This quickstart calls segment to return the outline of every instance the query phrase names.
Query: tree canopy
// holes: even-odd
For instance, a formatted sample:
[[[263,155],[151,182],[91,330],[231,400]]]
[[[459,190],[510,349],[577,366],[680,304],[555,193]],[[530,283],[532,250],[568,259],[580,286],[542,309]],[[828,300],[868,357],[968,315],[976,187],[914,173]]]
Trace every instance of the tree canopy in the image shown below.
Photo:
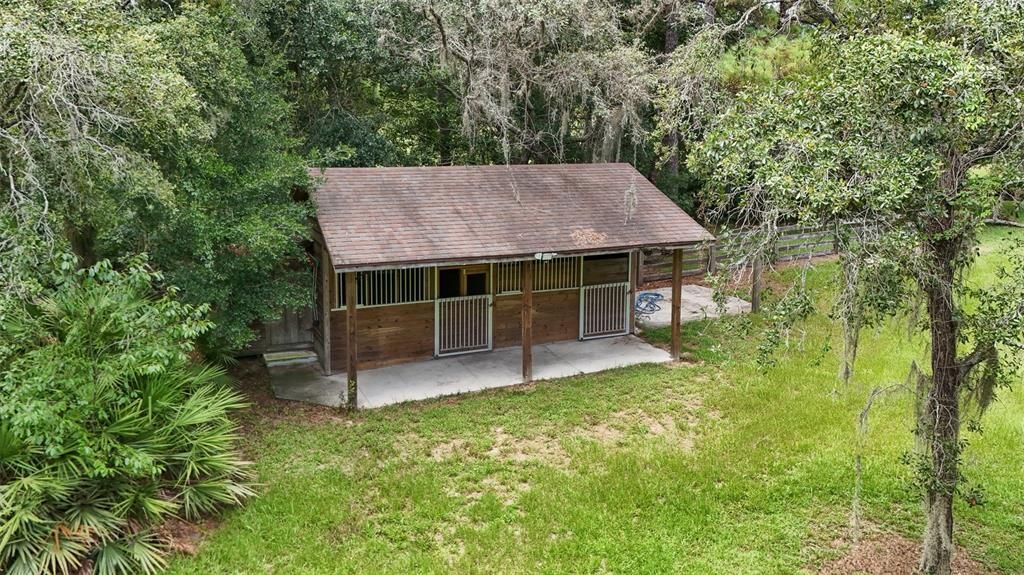
[[[1010,162],[1024,141],[1024,77],[1021,73],[1024,43],[1021,9],[995,3],[951,2],[909,24],[901,21],[843,38],[822,38],[810,73],[744,93],[730,109],[718,118],[689,159],[706,180],[705,206],[736,224],[748,225],[746,246],[753,258],[772,248],[779,224],[792,221],[837,229],[844,274],[837,312],[847,327],[847,360],[842,376],[850,377],[860,329],[898,313],[922,310],[925,318],[920,324],[931,342],[929,369],[912,368],[919,402],[918,436],[924,446],[916,463],[929,517],[921,568],[924,573],[949,573],[953,531],[952,498],[962,487],[960,427],[971,404],[984,410],[999,387],[1008,383],[1018,367],[1017,353],[1024,330],[1024,269],[1018,256],[1004,272],[1003,284],[980,290],[965,283],[965,272],[976,257],[976,234],[996,198],[982,186],[971,185],[971,170],[997,162]]]
[[[3,8],[0,44],[4,49],[0,85],[0,158],[9,194],[0,219],[4,224],[4,277],[21,278],[10,283],[23,286],[31,271],[54,253],[70,249],[88,266],[102,258],[146,252],[171,282],[182,287],[186,301],[209,304],[218,325],[207,339],[212,347],[236,349],[251,339],[250,323],[275,319],[282,308],[299,306],[308,301],[301,240],[307,236],[308,205],[292,201],[291,192],[308,184],[305,162],[292,131],[291,109],[285,98],[281,57],[266,49],[268,42],[232,9],[186,5],[177,10],[129,8],[105,0],[41,1],[13,2]],[[43,248],[25,250],[25,243]]]
[[[931,340],[931,366],[914,372],[919,381],[922,486],[930,508],[924,570],[945,574],[951,547],[951,498],[961,486],[959,424],[987,404],[1012,373],[1022,326],[1021,261],[1013,258],[1000,287],[979,291],[962,279],[975,257],[975,234],[984,220],[1004,219],[1004,201],[1024,198],[1024,8],[1016,0],[784,0],[779,2],[659,0],[194,0],[0,0],[0,284],[0,322],[8,312],[26,332],[63,341],[54,326],[88,321],[54,304],[51,295],[103,291],[84,275],[118,283],[145,276],[147,285],[106,301],[122,311],[204,310],[203,317],[178,317],[193,332],[153,335],[146,352],[166,354],[165,336],[212,358],[226,357],[253,341],[256,326],[311,303],[309,167],[628,161],[708,224],[742,228],[747,262],[770,253],[780,225],[802,223],[835,228],[842,248],[842,289],[835,311],[846,328],[847,359],[841,376],[852,377],[859,330],[905,312]],[[26,406],[64,377],[47,365],[55,348],[39,341],[17,361],[0,348],[7,369],[30,374],[33,384],[3,380]],[[776,327],[784,327],[812,309],[806,293],[780,303]],[[42,447],[64,445],[60,429]],[[18,430],[20,441],[36,436],[29,425]],[[150,358],[130,355],[127,360],[146,366]]]

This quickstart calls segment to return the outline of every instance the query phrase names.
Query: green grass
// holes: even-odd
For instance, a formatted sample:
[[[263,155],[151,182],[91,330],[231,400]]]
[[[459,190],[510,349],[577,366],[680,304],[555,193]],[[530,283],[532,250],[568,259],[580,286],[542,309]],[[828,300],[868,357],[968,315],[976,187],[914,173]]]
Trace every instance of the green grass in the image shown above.
[[[807,573],[838,552],[828,543],[847,536],[855,481],[856,417],[873,388],[904,381],[911,361],[923,355],[922,341],[907,341],[904,323],[864,334],[854,380],[848,387],[837,380],[840,331],[821,315],[793,334],[777,365],[765,371],[756,364],[757,325],[743,336],[719,323],[686,324],[686,344],[702,362],[694,366],[639,366],[514,389],[333,417],[292,417],[271,426],[251,441],[262,495],[244,508],[230,512],[195,557],[173,560],[171,573],[503,573]],[[985,420],[984,434],[969,434],[966,476],[986,489],[986,504],[977,508],[958,503],[957,541],[975,558],[1004,573],[1024,573],[1024,388],[1004,392]],[[883,397],[873,408],[864,447],[862,514],[869,525],[917,538],[922,524],[919,496],[909,485],[910,471],[899,459],[912,445],[911,398],[904,394]],[[995,248],[1011,232],[987,231],[975,281],[990,280],[1000,257]],[[826,289],[835,266],[828,264],[815,271],[810,280]]]

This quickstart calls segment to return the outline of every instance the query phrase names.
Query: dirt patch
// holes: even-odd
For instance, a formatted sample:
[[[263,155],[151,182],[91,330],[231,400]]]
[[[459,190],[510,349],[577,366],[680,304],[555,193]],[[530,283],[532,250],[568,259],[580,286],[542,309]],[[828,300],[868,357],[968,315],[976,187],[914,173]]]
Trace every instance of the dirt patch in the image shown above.
[[[595,440],[606,445],[616,444],[625,439],[626,434],[623,430],[611,423],[601,423],[578,430],[576,435]]]
[[[413,432],[407,432],[396,436],[392,442],[392,448],[394,452],[394,457],[403,462],[415,462],[432,454],[430,445],[425,438],[418,434]],[[381,467],[387,465],[389,458],[383,457],[377,460],[377,465]]]
[[[645,431],[647,435],[666,439],[677,445],[684,451],[688,452],[693,450],[695,442],[695,429],[699,422],[696,416],[686,410],[679,413],[683,418],[682,422],[672,413],[650,414],[641,410],[636,410],[632,412],[626,412],[619,415]]]
[[[486,453],[487,456],[504,461],[519,463],[538,462],[564,469],[569,466],[570,459],[557,438],[545,436],[537,436],[522,438],[510,435],[503,428],[499,427],[492,431],[494,439],[492,446]]]
[[[455,536],[455,526],[445,526],[444,528],[435,532],[433,539],[434,543],[443,559],[447,565],[452,566],[466,554],[465,541]]]
[[[531,487],[529,483],[521,481],[510,482],[494,476],[488,476],[481,481],[480,485],[492,493],[507,506],[511,506],[516,503],[520,494],[524,492],[529,491]]]
[[[703,362],[692,352],[681,352],[678,360],[672,361],[664,365],[670,369],[688,368],[699,367],[703,365]],[[669,346],[660,346],[667,350],[669,349]]]
[[[466,506],[481,499],[486,495],[493,494],[504,506],[514,506],[517,502],[520,495],[530,490],[531,486],[528,482],[518,479],[514,476],[502,475],[488,475],[481,479],[452,478],[444,488],[444,493],[451,498],[462,500],[462,513]]]
[[[457,438],[437,445],[432,448],[430,452],[431,459],[438,462],[446,460],[458,455],[465,455],[467,452],[467,442],[463,439]]]
[[[665,412],[653,413],[637,408],[615,412],[609,415],[606,420],[590,426],[581,427],[574,431],[573,435],[598,442],[605,445],[613,445],[623,443],[631,437],[659,437],[676,444],[684,451],[690,451],[695,447],[696,433],[700,420],[697,414],[702,410],[702,403],[697,398],[689,398],[679,404],[680,409]]]
[[[227,370],[236,388],[245,396],[250,405],[236,414],[234,418],[239,425],[243,451],[250,459],[255,456],[252,443],[260,436],[283,422],[301,422],[315,425],[326,422],[336,423],[340,425],[353,426],[358,424],[350,415],[341,410],[328,407],[278,399],[274,396],[265,362],[258,358],[243,358]]]
[[[219,521],[213,518],[205,519],[197,523],[188,522],[178,518],[170,518],[159,525],[155,530],[156,536],[170,553],[182,554],[192,556],[197,553],[200,545],[207,535],[218,527]]]
[[[817,575],[910,575],[915,572],[920,556],[920,542],[892,533],[876,535],[851,546],[844,555],[828,563],[819,571]],[[953,562],[953,575],[993,575],[991,571],[969,557],[965,551],[958,549]]]

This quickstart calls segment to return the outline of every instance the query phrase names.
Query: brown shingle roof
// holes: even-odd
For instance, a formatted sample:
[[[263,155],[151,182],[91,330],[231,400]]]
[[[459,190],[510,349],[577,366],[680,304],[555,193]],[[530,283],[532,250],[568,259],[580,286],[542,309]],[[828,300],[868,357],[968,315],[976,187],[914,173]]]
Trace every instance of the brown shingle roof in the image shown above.
[[[350,268],[529,257],[538,252],[608,251],[646,246],[671,246],[713,239],[709,233],[627,163],[554,165],[471,166],[396,168],[334,168],[309,170],[313,177],[324,178],[315,195],[319,223],[335,268]],[[635,208],[627,219],[626,197],[631,187],[635,190]]]

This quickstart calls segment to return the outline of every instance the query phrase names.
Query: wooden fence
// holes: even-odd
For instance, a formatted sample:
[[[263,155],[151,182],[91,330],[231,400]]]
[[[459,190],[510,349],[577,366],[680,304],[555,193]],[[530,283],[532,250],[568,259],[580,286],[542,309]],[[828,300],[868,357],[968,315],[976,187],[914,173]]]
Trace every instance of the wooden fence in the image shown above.
[[[795,225],[779,227],[780,235],[771,258],[773,262],[783,262],[814,257],[830,255],[835,253],[835,239],[833,230],[811,228]],[[744,260],[742,247],[734,240],[730,240],[729,236],[723,235],[718,241],[712,244],[690,246],[682,249],[682,270],[684,276],[702,275],[711,270],[740,265]],[[670,279],[672,274],[672,259],[670,250],[644,250],[641,269],[641,283]]]

